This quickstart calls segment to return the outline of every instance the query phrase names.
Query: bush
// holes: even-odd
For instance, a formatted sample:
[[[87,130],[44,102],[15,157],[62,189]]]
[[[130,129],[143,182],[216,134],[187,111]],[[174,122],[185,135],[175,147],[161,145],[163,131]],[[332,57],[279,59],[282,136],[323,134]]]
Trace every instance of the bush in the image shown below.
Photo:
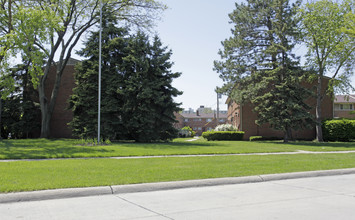
[[[242,131],[211,131],[207,132],[203,132],[202,135],[202,136],[209,141],[214,140],[242,140],[244,135],[244,132]]]
[[[213,130],[218,131],[237,131],[238,129],[234,126],[230,124],[223,124],[219,125]]]
[[[197,132],[193,131],[191,127],[187,126],[186,126],[182,128],[181,128],[179,132],[179,137],[194,137],[196,133]]]
[[[249,139],[249,141],[261,141],[265,139],[261,136],[250,136]]]
[[[355,139],[355,120],[346,119],[343,119],[339,120],[327,120],[323,122],[323,127],[322,125],[323,133],[323,137],[325,141],[343,141],[347,142],[353,139]]]

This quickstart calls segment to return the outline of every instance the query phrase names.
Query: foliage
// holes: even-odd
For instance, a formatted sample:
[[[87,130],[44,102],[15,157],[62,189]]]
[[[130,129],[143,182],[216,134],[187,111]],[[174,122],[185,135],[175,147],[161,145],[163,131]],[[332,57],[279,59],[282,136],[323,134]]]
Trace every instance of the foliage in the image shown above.
[[[222,125],[218,125],[214,130],[215,131],[237,131],[238,129],[234,126],[230,124],[220,124]]]
[[[219,141],[224,140],[228,140],[239,141],[243,139],[244,133],[243,131],[210,131],[206,132],[203,132],[201,136],[209,141],[213,141],[217,140]]]
[[[355,120],[343,119],[339,120],[327,120],[323,122],[323,126],[324,140],[327,141],[348,141],[355,140]]]
[[[196,132],[192,130],[194,129],[190,128],[192,127],[186,126],[182,128],[181,128],[179,132],[179,137],[194,137],[196,134]]]
[[[34,86],[38,85],[39,98],[41,107],[41,137],[50,138],[50,122],[52,113],[53,113],[64,69],[71,55],[74,48],[84,34],[99,22],[100,2],[102,2],[105,13],[116,18],[124,23],[139,25],[140,28],[148,28],[152,26],[154,20],[159,17],[158,12],[167,8],[162,3],[152,0],[128,0],[122,1],[100,0],[54,0],[50,1],[32,0],[28,0],[20,1],[15,0],[11,1],[2,1],[0,9],[0,23],[2,27],[0,31],[0,68],[4,65],[9,57],[18,53],[22,54],[23,59],[32,62],[29,71]],[[50,69],[52,65],[56,66],[56,77],[53,88],[48,97],[48,92],[45,92],[45,87]],[[54,57],[58,57],[58,62],[54,62]]]
[[[249,141],[260,141],[264,140],[262,136],[250,136],[249,139]]]
[[[40,129],[39,120],[40,122],[39,113],[39,105],[34,101],[38,98],[32,84],[30,76],[28,72],[28,65],[20,65],[11,70],[10,78],[15,81],[13,90],[6,98],[3,102],[2,108],[1,121],[1,135],[3,138],[7,138],[11,132],[11,138],[27,138],[32,136],[33,131]]]
[[[294,18],[300,2],[290,5],[289,0],[269,0],[265,1],[257,0],[250,0],[246,3],[236,4],[236,8],[229,16],[234,27],[232,31],[232,37],[222,42],[224,49],[219,51],[222,61],[215,61],[215,68],[225,83],[220,92],[226,93],[239,104],[252,103],[255,111],[258,117],[256,121],[257,125],[268,124],[273,128],[284,132],[285,141],[292,138],[291,130],[301,129],[308,126],[312,121],[312,117],[309,112],[310,107],[303,101],[310,95],[310,91],[300,85],[306,72],[302,71],[298,66],[299,58],[292,53],[299,36],[296,30],[298,21]]]
[[[177,136],[177,130],[172,126],[175,121],[174,112],[179,111],[178,104],[174,102],[172,97],[182,94],[171,85],[173,79],[179,77],[181,73],[172,73],[170,69],[172,64],[169,60],[172,53],[162,46],[158,36],[150,43],[148,36],[140,32],[131,36],[126,28],[118,28],[108,20],[104,22],[103,41],[105,42],[103,47],[102,80],[101,129],[101,134],[105,139],[118,140],[128,139],[143,142],[172,139]],[[78,53],[89,58],[77,66],[75,77],[77,87],[73,90],[73,94],[70,99],[70,106],[74,114],[73,120],[70,124],[73,129],[73,134],[81,138],[94,138],[97,134],[97,102],[98,54],[97,45],[99,33],[93,32],[85,45],[86,47]]]
[[[308,65],[310,69],[314,69],[315,75],[311,76],[317,79],[317,93],[316,118],[317,122],[316,127],[318,142],[323,140],[321,125],[321,104],[323,99],[326,94],[322,91],[327,90],[331,95],[335,86],[343,92],[348,92],[352,87],[349,81],[349,77],[353,73],[355,54],[355,42],[353,37],[342,30],[350,23],[346,21],[347,16],[351,11],[350,1],[344,1],[340,3],[329,0],[321,0],[305,4],[299,12],[299,16],[301,20],[300,30],[302,33],[302,41],[306,44],[308,51],[306,56]],[[330,84],[324,89],[322,84],[324,77],[327,73],[332,74]]]

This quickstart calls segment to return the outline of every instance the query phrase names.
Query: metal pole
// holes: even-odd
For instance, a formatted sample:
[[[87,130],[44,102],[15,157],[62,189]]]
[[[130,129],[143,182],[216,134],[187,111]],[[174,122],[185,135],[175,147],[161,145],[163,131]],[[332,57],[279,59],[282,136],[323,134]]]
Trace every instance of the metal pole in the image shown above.
[[[100,23],[99,40],[99,69],[98,86],[98,139],[98,146],[100,143],[100,132],[101,114],[101,64],[102,66],[101,58],[102,42],[102,0],[100,0]]]
[[[218,87],[216,88],[217,98],[217,127],[219,124],[219,97],[218,90],[217,92]]]

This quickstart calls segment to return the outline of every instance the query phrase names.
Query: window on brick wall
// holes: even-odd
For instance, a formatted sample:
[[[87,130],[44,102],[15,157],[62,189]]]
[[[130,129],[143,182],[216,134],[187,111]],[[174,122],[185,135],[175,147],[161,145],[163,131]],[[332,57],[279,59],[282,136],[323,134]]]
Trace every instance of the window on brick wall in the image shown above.
[[[353,104],[335,104],[334,106],[335,110],[353,110],[354,108]]]
[[[185,117],[184,122],[188,122],[189,120],[190,119],[186,118]]]
[[[202,119],[200,118],[194,118],[193,121],[202,121]]]
[[[207,118],[206,120],[207,122],[211,122],[213,120],[211,118]]]

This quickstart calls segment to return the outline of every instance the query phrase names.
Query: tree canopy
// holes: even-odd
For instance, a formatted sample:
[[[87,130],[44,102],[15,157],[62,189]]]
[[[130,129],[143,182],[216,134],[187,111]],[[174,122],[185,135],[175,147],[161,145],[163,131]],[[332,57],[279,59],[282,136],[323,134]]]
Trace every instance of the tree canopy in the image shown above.
[[[348,29],[351,22],[351,16],[355,6],[349,1],[344,1],[341,3],[334,2],[330,0],[321,0],[305,4],[300,11],[299,17],[301,18],[300,30],[303,37],[302,41],[306,44],[308,51],[306,57],[309,68],[314,70],[315,74],[313,78],[317,78],[317,96],[316,115],[317,123],[316,128],[318,141],[323,141],[321,123],[322,117],[321,104],[325,94],[324,90],[328,90],[329,93],[333,93],[334,86],[347,89],[351,87],[349,77],[353,74],[355,54],[355,41],[353,36],[351,36],[351,29]],[[322,87],[323,78],[328,74],[331,78],[330,83],[326,89]]]
[[[256,0],[250,0],[245,3],[236,4],[236,8],[229,16],[234,26],[232,30],[232,37],[222,42],[223,48],[219,53],[221,57],[222,61],[215,61],[215,70],[218,72],[225,83],[221,90],[229,95],[239,104],[252,103],[254,107],[254,111],[258,114],[257,124],[269,123],[272,128],[284,131],[285,142],[291,137],[291,129],[298,129],[303,127],[311,122],[311,116],[308,112],[309,108],[304,102],[305,97],[310,91],[299,85],[305,72],[298,67],[299,59],[293,53],[293,49],[299,36],[296,29],[297,25],[297,21],[295,17],[300,1],[292,5],[286,0],[270,0],[266,1]]]
[[[34,86],[38,86],[38,90],[42,116],[41,131],[41,137],[50,137],[50,130],[49,125],[56,101],[63,71],[76,45],[83,35],[97,24],[99,19],[100,4],[101,0],[55,0],[51,1],[33,0],[0,0],[0,7],[1,12],[0,21],[1,25],[0,50],[0,62],[1,67],[6,66],[7,62],[6,58],[21,51],[24,60],[30,61],[29,72],[31,76]],[[157,17],[159,17],[159,11],[164,10],[166,6],[157,1],[151,0],[128,0],[122,1],[102,0],[106,12],[115,17],[123,23],[149,28]],[[57,70],[55,83],[52,91],[50,97],[46,97],[44,89],[48,76],[51,65],[55,65]],[[58,59],[57,63],[54,59]]]
[[[145,142],[170,139],[176,137],[178,131],[172,126],[175,122],[174,112],[180,111],[179,104],[175,103],[172,99],[181,93],[171,85],[173,79],[179,77],[181,73],[172,73],[170,69],[173,63],[169,60],[172,52],[163,47],[157,36],[151,42],[147,35],[140,32],[132,36],[126,28],[118,28],[112,23],[105,21],[103,30],[102,75],[101,134],[104,139],[127,139]],[[75,77],[77,86],[70,100],[70,106],[74,114],[73,120],[70,124],[73,129],[74,135],[84,138],[94,138],[97,134],[97,102],[98,52],[97,45],[99,33],[94,31],[79,54],[89,58],[78,65]]]

